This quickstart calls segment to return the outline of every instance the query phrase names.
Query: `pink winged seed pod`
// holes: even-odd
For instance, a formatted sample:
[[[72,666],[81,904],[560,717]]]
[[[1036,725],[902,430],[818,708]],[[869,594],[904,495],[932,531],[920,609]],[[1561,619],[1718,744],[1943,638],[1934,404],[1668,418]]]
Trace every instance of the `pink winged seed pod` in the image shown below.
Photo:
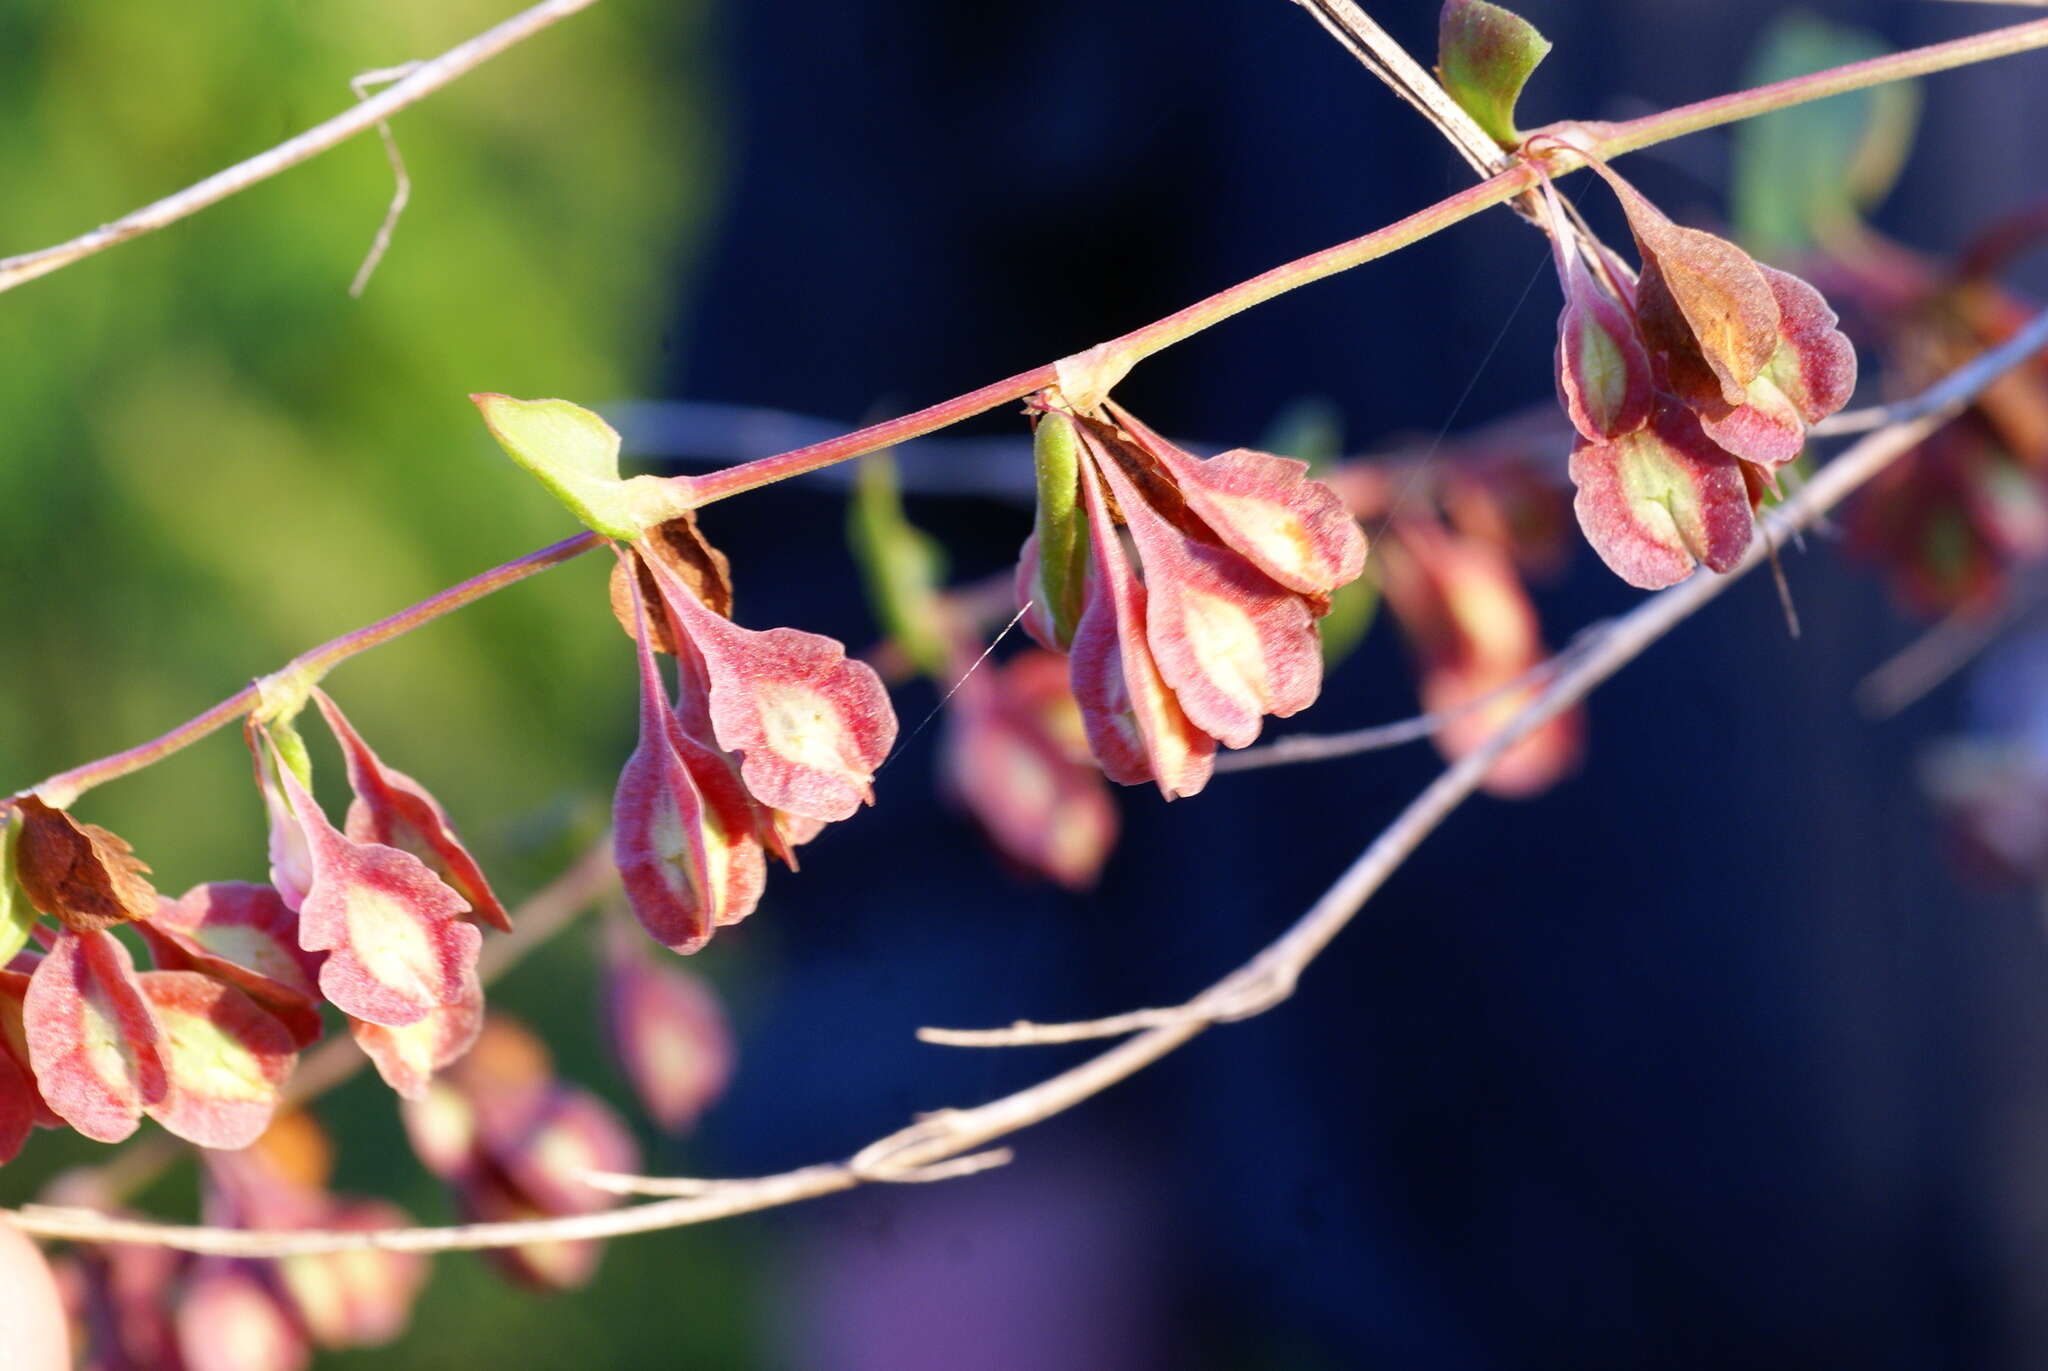
[[[831,639],[787,628],[758,632],[741,628],[707,605],[664,558],[650,550],[621,552],[621,566],[646,572],[622,577],[636,648],[641,699],[639,741],[621,774],[614,801],[614,852],[633,911],[651,937],[681,954],[700,950],[716,930],[751,914],[764,888],[768,853],[794,869],[794,848],[872,799],[871,779],[895,741],[897,722],[878,674]],[[654,658],[658,639],[675,648],[679,691],[672,700]],[[661,619],[650,622],[642,581],[655,587]]]
[[[298,941],[296,916],[272,886],[239,882],[213,882],[194,887],[176,900],[163,899],[153,920],[137,925],[159,970],[201,972],[236,986],[288,1028],[298,1048],[310,1046],[323,1035],[319,973],[325,954],[303,950]]]
[[[345,821],[345,833],[356,842],[383,844],[413,854],[469,904],[471,918],[504,933],[512,932],[511,920],[476,862],[455,831],[444,809],[418,782],[384,764],[325,692],[315,689],[312,694],[337,742],[341,745],[354,798]]]
[[[1100,770],[1090,762],[1080,716],[1058,655],[1035,647],[998,666],[955,673],[962,682],[949,702],[941,749],[941,778],[946,793],[972,817],[997,851],[1020,870],[1078,890],[1093,885],[1118,835],[1118,815]]]
[[[271,809],[290,830],[289,844],[304,854],[303,873],[274,871],[281,896],[290,906],[294,887],[303,876],[304,889],[297,906],[300,945],[305,951],[326,953],[317,981],[323,996],[353,1018],[396,1029],[416,1024],[439,1008],[464,1002],[474,980],[481,933],[464,918],[469,905],[416,856],[384,844],[350,839],[328,821],[303,782],[263,729],[256,731],[262,742],[258,771],[279,790]],[[273,819],[273,854],[280,848]]]
[[[639,739],[620,776],[614,800],[614,855],[631,908],[651,938],[680,953],[693,953],[706,945],[716,928],[751,914],[766,882],[764,832],[773,832],[773,821],[748,792],[723,755],[686,735],[655,660],[637,578],[629,578],[636,625],[635,641],[640,684]]]
[[[604,1022],[610,1047],[646,1113],[668,1134],[684,1133],[724,1090],[734,1066],[734,1041],[718,998],[705,982],[674,964],[656,965],[649,957],[644,944],[628,935],[607,937],[604,966]]]
[[[1196,793],[1207,781],[1216,744],[1242,748],[1257,739],[1267,715],[1285,717],[1306,708],[1319,694],[1322,668],[1316,622],[1329,608],[1331,594],[1363,572],[1366,539],[1339,495],[1298,461],[1241,449],[1203,460],[1172,445],[1113,403],[1107,420],[1067,413],[1051,392],[1039,396],[1040,424],[1071,425],[1078,439],[1076,519],[1086,520],[1083,604],[1069,649],[1074,697],[1079,701],[1092,750],[1109,779],[1129,785],[1152,780],[1167,798]],[[1038,558],[1036,530],[1024,550],[1018,581],[1020,595],[1060,595]],[[1047,647],[1048,624],[1027,615],[1027,628]],[[1128,529],[1135,570],[1117,525]]]
[[[26,1047],[36,1086],[48,1107],[80,1133],[99,1142],[119,1142],[135,1132],[145,1111],[164,1103],[170,1089],[164,1058],[164,1035],[126,946],[107,932],[62,932],[31,976],[22,1002]]]
[[[1808,427],[1846,405],[1857,379],[1856,355],[1820,292],[1794,275],[1757,263],[1733,243],[1705,231],[1677,225],[1596,157],[1586,163],[1607,182],[1622,206],[1642,260],[1640,277],[1629,283],[1609,252],[1596,248],[1601,280],[1589,271],[1550,185],[1543,185],[1547,217],[1566,299],[1558,346],[1559,395],[1580,436],[1569,462],[1577,515],[1588,540],[1611,569],[1634,586],[1655,590],[1682,580],[1701,564],[1716,572],[1730,570],[1750,547],[1756,505],[1776,484],[1776,472],[1803,451]]]

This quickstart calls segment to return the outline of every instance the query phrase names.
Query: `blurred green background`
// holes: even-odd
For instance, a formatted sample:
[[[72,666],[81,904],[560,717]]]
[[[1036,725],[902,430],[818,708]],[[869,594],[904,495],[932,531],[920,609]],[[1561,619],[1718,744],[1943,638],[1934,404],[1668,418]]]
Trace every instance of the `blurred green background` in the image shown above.
[[[574,531],[559,506],[499,454],[464,396],[485,389],[603,404],[646,388],[715,178],[700,4],[611,0],[539,34],[394,121],[414,190],[389,252],[361,300],[346,292],[393,191],[383,149],[367,135],[185,222],[0,297],[0,554],[9,588],[0,687],[0,779],[8,789],[157,734],[310,645],[384,615],[469,574]],[[437,54],[516,11],[506,0],[257,5],[214,0],[167,6],[11,0],[0,13],[0,255],[57,243],[250,155],[342,109],[355,73]],[[603,568],[593,558],[526,584],[339,670],[328,684],[386,759],[423,779],[454,812],[510,903],[529,893],[598,822],[630,736],[630,649],[603,608]],[[598,1345],[630,1364],[733,1365],[747,1360],[746,1233],[664,1234],[611,1253],[592,1290],[544,1301],[511,1289],[469,1257],[441,1261],[407,1338],[395,1347],[322,1361],[333,1366],[569,1365]],[[262,821],[241,739],[232,731],[83,800],[79,813],[128,837],[171,893],[206,879],[263,878]],[[618,1076],[597,1052],[587,949],[572,935],[491,994],[547,1034],[564,1073],[622,1102]],[[340,1145],[339,1188],[388,1195],[431,1222],[453,1214],[405,1150],[388,1090],[360,1078],[318,1108]],[[0,1174],[0,1203],[30,1199],[52,1172],[106,1151],[47,1132]],[[156,1212],[186,1211],[190,1170],[143,1197]],[[328,795],[340,769],[317,728],[310,731]]]

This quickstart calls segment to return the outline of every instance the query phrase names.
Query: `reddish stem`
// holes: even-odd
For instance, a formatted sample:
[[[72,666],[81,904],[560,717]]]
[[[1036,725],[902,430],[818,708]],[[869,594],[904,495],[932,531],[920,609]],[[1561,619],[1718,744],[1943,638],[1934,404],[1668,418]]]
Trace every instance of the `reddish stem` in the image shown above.
[[[338,664],[505,587],[580,555],[603,542],[599,535],[587,531],[482,573],[378,621],[301,653],[274,675],[281,677],[304,675],[314,682]],[[32,789],[48,804],[62,809],[94,786],[143,769],[218,730],[257,707],[261,686],[254,682],[208,710],[154,740],[52,776]]]
[[[1847,92],[2048,46],[2048,19],[2040,19],[1733,93],[1618,124],[1553,125],[1551,135],[1608,159],[1699,130]],[[1524,162],[1385,228],[1284,264],[1090,351],[1096,365],[1110,371],[1130,365],[1256,304],[1404,247],[1531,189],[1538,176],[1530,163]],[[696,477],[676,477],[700,505],[835,464],[948,426],[1057,382],[1058,363],[1024,372],[930,407],[817,444]],[[337,663],[503,587],[581,554],[603,540],[587,532],[493,569],[364,629],[345,635],[297,657],[279,675],[300,671],[320,675]],[[48,803],[62,807],[94,785],[144,768],[221,728],[257,705],[258,687],[252,685],[156,740],[53,776],[34,788]],[[1544,158],[1552,176],[1573,169],[1578,159],[1561,153]]]

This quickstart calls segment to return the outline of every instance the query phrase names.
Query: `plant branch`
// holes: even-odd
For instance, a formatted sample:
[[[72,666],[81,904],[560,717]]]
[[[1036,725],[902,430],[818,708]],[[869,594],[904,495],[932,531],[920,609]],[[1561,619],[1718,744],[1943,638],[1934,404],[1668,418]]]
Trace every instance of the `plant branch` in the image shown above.
[[[1550,678],[1607,631],[1605,621],[1583,628],[1565,649],[1512,678],[1452,708],[1351,731],[1328,734],[1294,734],[1263,745],[1216,754],[1213,768],[1219,774],[1342,758],[1387,749],[1434,736],[1452,722],[1482,710]]]
[[[604,541],[598,535],[586,532],[493,568],[373,624],[341,636],[301,654],[265,680],[314,684],[336,665],[495,592],[582,554]],[[258,707],[265,683],[256,682],[169,732],[149,742],[54,775],[30,789],[47,803],[62,809],[92,787],[145,768],[198,741]]]
[[[1596,152],[1606,159],[1680,136],[1835,95],[1926,75],[2048,46],[2048,19],[2039,19],[1841,66],[1714,98],[1618,124],[1585,126],[1602,133]]]
[[[380,122],[375,126],[394,179],[394,194],[370,247],[349,286],[350,297],[360,298],[389,247],[398,222],[409,201],[411,190],[411,181],[394,135],[387,122]],[[399,66],[362,73],[351,80],[351,88],[359,100],[366,99],[371,86],[384,85],[402,79],[417,70],[418,62],[408,62]]]
[[[593,4],[597,0],[545,0],[435,58],[418,64],[410,75],[338,115],[266,151],[70,241],[0,260],[0,293],[119,244],[161,229],[303,162],[379,124],[527,38]]]
[[[1863,438],[1826,466],[1766,518],[1766,534],[1726,576],[1703,573],[1647,599],[1609,628],[1486,743],[1445,770],[1385,829],[1307,912],[1256,956],[1191,1002],[1170,1009],[1142,1011],[1084,1025],[1028,1025],[989,1033],[1025,1043],[1143,1031],[1067,1070],[978,1107],[941,1110],[864,1148],[852,1158],[767,1177],[712,1183],[688,1180],[685,1194],[611,1211],[529,1221],[369,1231],[250,1231],[122,1219],[82,1209],[29,1206],[0,1215],[33,1235],[78,1241],[139,1243],[227,1256],[274,1257],[365,1249],[432,1252],[608,1238],[683,1226],[807,1200],[866,1184],[933,1178],[933,1171],[1091,1098],[1171,1053],[1219,1021],[1253,1015],[1288,998],[1298,977],[1431,832],[1478,788],[1495,762],[1526,735],[1578,701],[1769,557],[1765,549],[1812,522],[1920,441],[1996,378],[2048,343],[2048,311],[2009,340],[1951,374],[1931,392],[1945,396],[1945,408],[1897,423]]]
[[[1294,0],[1388,87],[1438,129],[1472,168],[1484,178],[1506,169],[1509,161],[1507,154],[1448,93],[1430,73],[1419,65],[1383,28],[1351,0]]]
[[[1281,265],[1159,320],[1056,363],[1013,376],[913,413],[812,445],[702,475],[673,477],[701,505],[848,460],[942,428],[1076,375],[1111,383],[1143,359],[1259,303],[1408,246],[1533,188],[1540,173],[1527,160],[1391,225]],[[1840,93],[2048,46],[2048,18],[1825,71],[1619,123],[1551,126],[1557,150],[1546,157],[1547,172],[1555,177],[1582,164],[1572,145],[1608,158],[1702,129]],[[157,740],[54,776],[34,789],[49,803],[61,808],[91,786],[146,767],[247,713],[257,703],[254,688],[240,692]],[[382,637],[338,639],[295,661],[287,670],[308,668],[324,653],[340,651],[318,669],[596,545],[596,535],[583,534],[489,572],[362,632],[367,635],[398,624]],[[550,0],[435,61],[344,115],[369,128],[399,106],[384,103],[404,92],[418,99],[420,86],[455,55],[523,23],[549,23],[595,0]],[[525,34],[499,41],[496,52]]]

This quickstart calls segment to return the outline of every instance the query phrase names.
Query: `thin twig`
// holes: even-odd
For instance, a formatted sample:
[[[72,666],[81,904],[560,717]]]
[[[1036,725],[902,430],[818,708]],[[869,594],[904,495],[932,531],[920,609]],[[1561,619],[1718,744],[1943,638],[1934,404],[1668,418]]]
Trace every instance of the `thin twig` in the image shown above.
[[[1998,604],[1987,610],[1958,610],[1948,615],[1863,678],[1854,691],[1855,704],[1866,717],[1877,720],[1888,719],[1911,706],[1944,683],[1997,640],[2003,632],[2039,605],[2043,587],[2038,580],[2012,588]]]
[[[534,34],[594,4],[597,0],[545,0],[433,59],[417,64],[411,75],[340,114],[268,150],[68,242],[0,260],[0,293],[124,242],[161,229],[309,159],[384,121]]]
[[[1525,163],[1369,234],[1276,267],[1091,350],[1121,369],[1276,296],[1383,256],[1520,195],[1536,183],[1536,171]],[[1618,124],[1601,125],[1595,151],[1610,158],[1677,136],[1824,97],[2048,46],[2048,20],[2040,20],[1777,82]],[[677,478],[700,506],[931,433],[1057,382],[1061,364],[1051,363],[869,428],[704,475]],[[371,627],[303,655],[286,669],[324,669],[337,661],[599,544],[595,534],[586,533],[487,572]],[[255,702],[255,693],[245,689],[151,742],[75,767],[33,787],[47,803],[64,808],[89,788],[152,765],[242,716]],[[358,115],[421,81],[445,56],[353,111]],[[1576,165],[1571,155],[1551,158],[1551,175]],[[580,5],[538,6],[527,15],[560,8],[569,13]],[[55,261],[34,274],[65,264]]]
[[[1507,154],[1448,93],[1432,75],[1418,63],[1383,28],[1351,0],[1294,0],[1388,87],[1442,133],[1473,170],[1485,178],[1503,170],[1510,164]]]
[[[350,284],[349,293],[352,298],[360,298],[391,242],[397,223],[409,200],[411,184],[402,156],[388,122],[380,121],[376,128],[394,177],[394,195],[370,247]],[[359,101],[366,98],[371,86],[388,84],[402,79],[418,69],[417,61],[364,73],[352,78],[350,84]]]
[[[1387,827],[1305,914],[1254,958],[1178,1011],[1138,1011],[1146,1030],[1057,1075],[974,1108],[940,1111],[863,1149],[854,1158],[598,1213],[517,1222],[387,1230],[260,1232],[122,1219],[88,1210],[29,1206],[0,1215],[32,1235],[81,1241],[141,1243],[207,1254],[272,1257],[368,1249],[431,1252],[608,1238],[667,1229],[775,1207],[916,1173],[966,1156],[1097,1095],[1179,1048],[1222,1019],[1247,1016],[1285,1000],[1299,975],[1426,837],[1479,786],[1498,759],[1535,729],[1570,707],[1766,559],[1760,539],[1727,575],[1701,574],[1645,600],[1608,630],[1486,743],[1448,768]],[[1947,417],[1934,412],[1888,427],[1855,443],[1767,517],[1775,539],[1811,522],[1919,442]],[[1958,406],[2048,341],[2048,311],[2008,342],[1965,365],[1934,388]]]
[[[1453,722],[1527,690],[1551,676],[1607,628],[1604,622],[1588,626],[1564,649],[1509,680],[1453,708],[1380,725],[1340,733],[1292,735],[1265,745],[1234,752],[1220,752],[1214,759],[1214,769],[1219,773],[1243,771],[1341,758],[1391,748],[1434,736]]]

